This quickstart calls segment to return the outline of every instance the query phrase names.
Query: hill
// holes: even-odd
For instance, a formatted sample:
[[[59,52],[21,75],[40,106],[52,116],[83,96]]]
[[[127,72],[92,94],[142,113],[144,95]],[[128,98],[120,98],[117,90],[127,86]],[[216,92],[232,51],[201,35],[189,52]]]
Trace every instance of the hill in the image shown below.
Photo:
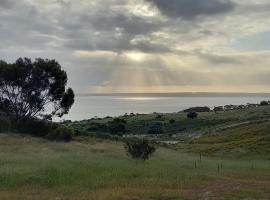
[[[125,133],[115,133],[115,135],[134,136],[149,136],[153,135],[155,137],[178,140],[183,140],[183,138],[191,136],[198,136],[207,133],[219,131],[225,128],[233,127],[237,125],[246,124],[254,122],[258,122],[265,121],[270,119],[270,106],[262,106],[258,107],[234,110],[223,112],[206,112],[200,113],[196,119],[191,119],[187,118],[187,113],[184,112],[172,113],[134,114],[127,115],[118,117],[117,119],[125,120]],[[110,133],[110,123],[116,118],[107,117],[105,118],[94,118],[77,122],[67,123],[66,125],[73,127],[80,134],[90,135],[93,134],[98,136]]]
[[[270,159],[270,121],[260,122],[253,122],[244,124],[240,124],[236,126],[232,127],[227,127],[226,129],[205,134],[200,137],[196,138],[192,138],[182,143],[175,145],[175,148],[180,149],[186,152],[203,153],[201,154],[214,155],[247,156],[255,155],[266,156]]]
[[[71,200],[78,199],[113,200],[145,200],[200,199],[270,199],[269,189],[270,185],[270,161],[261,158],[239,159],[231,159],[219,157],[204,157],[200,158],[198,154],[186,154],[181,152],[160,147],[152,159],[146,162],[135,162],[126,156],[121,142],[106,141],[80,137],[69,143],[57,143],[26,136],[7,134],[0,134],[0,194],[1,200],[34,199],[44,200],[59,199]]]

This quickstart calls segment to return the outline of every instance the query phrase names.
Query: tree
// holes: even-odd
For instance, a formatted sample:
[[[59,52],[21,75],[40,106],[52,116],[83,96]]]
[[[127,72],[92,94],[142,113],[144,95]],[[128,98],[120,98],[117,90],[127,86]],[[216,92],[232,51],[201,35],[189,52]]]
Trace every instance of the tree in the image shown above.
[[[194,119],[198,117],[198,113],[194,112],[191,112],[187,114],[187,117],[191,119]]]
[[[15,63],[9,64],[3,61],[0,61],[0,107],[1,111],[18,121],[24,118],[43,119],[49,120],[54,116],[62,117],[63,115],[68,113],[74,102],[74,91],[70,88],[66,89],[67,81],[67,76],[66,72],[62,70],[60,64],[54,60],[44,59],[37,59],[33,62],[28,58],[19,58]]]
[[[268,101],[261,101],[260,104],[260,106],[268,106],[269,105]]]
[[[217,106],[219,107],[214,107],[213,111],[216,113],[219,112],[224,112],[224,107],[222,106]]]
[[[129,139],[125,141],[125,148],[127,152],[127,155],[133,158],[133,159],[142,160],[144,161],[149,159],[150,157],[156,150],[155,146],[148,141],[149,140],[141,139]]]
[[[205,106],[206,107],[192,107],[185,110],[183,111],[187,113],[194,112],[209,112],[212,110],[210,108]]]

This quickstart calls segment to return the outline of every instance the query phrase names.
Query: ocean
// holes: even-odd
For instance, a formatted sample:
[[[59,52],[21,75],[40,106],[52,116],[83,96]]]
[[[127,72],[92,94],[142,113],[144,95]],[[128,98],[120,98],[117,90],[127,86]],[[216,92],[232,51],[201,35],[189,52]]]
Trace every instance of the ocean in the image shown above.
[[[171,94],[167,93],[165,94],[90,94],[92,95],[86,94],[76,95],[76,101],[69,113],[69,114],[63,117],[64,120],[78,120],[89,119],[93,117],[120,116],[126,113],[137,113],[146,114],[155,112],[166,113],[178,112],[190,107],[199,106],[207,106],[212,108],[216,106],[222,106],[230,104],[237,105],[249,103],[258,103],[263,100],[270,100],[270,94],[241,94],[233,93],[235,94],[195,93],[177,93]]]

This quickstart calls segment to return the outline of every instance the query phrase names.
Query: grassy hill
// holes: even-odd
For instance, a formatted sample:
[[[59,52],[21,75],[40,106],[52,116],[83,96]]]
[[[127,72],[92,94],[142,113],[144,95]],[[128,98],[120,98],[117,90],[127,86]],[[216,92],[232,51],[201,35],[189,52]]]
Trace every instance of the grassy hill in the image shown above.
[[[168,135],[172,134],[187,133],[191,133],[198,132],[200,133],[212,131],[223,127],[244,122],[256,121],[261,120],[270,119],[270,106],[263,106],[259,107],[253,108],[248,108],[240,110],[236,110],[214,113],[216,112],[199,113],[199,117],[197,119],[193,120],[187,118],[187,113],[182,112],[174,113],[169,113],[141,114],[124,116],[118,117],[127,121],[127,134],[134,135],[142,135],[149,134],[149,131],[153,125],[157,124],[161,124],[164,134]],[[82,132],[91,134],[92,133],[101,133],[105,130],[99,129],[93,131],[90,129],[94,126],[99,125],[106,125],[114,118],[109,118],[97,119],[93,118],[93,119],[70,123],[68,125]]]
[[[231,159],[219,157],[203,157],[201,161],[198,154],[187,154],[161,147],[148,162],[136,162],[126,156],[121,142],[106,141],[89,138],[78,138],[70,143],[56,143],[26,136],[6,134],[0,134],[0,194],[1,200],[27,200],[31,199],[48,200],[54,199],[77,200],[85,199],[106,200],[161,200],[186,199],[270,199],[270,160],[258,158],[242,159]],[[208,141],[206,137],[204,141]]]
[[[160,142],[165,141],[175,141],[180,143],[179,148],[187,148],[197,152],[200,150],[200,140],[205,140],[209,137],[209,142],[213,137],[213,143],[216,147],[211,145],[214,149],[202,150],[202,153],[214,153],[222,150],[222,146],[219,142],[217,145],[215,139],[223,137],[235,142],[231,143],[232,147],[238,142],[245,146],[245,144],[252,143],[252,138],[249,138],[252,133],[258,140],[265,136],[268,142],[268,126],[270,118],[270,106],[261,106],[254,108],[249,108],[216,113],[212,112],[199,113],[198,118],[192,120],[192,119],[187,118],[187,113],[182,112],[174,113],[167,113],[143,114],[122,116],[117,119],[126,120],[126,133],[124,133],[124,137],[130,137],[134,136],[139,137],[145,137]],[[101,138],[104,134],[110,134],[108,128],[110,124],[115,118],[104,118],[102,119],[91,119],[77,122],[67,123],[67,125],[72,127],[81,134],[88,135],[94,135]],[[194,144],[198,143],[196,150],[195,145],[189,148],[189,143]],[[245,130],[250,128],[248,125],[252,127],[251,132],[245,132]],[[224,151],[230,147],[226,144]],[[204,137],[197,140],[192,140],[195,138],[202,137]],[[261,146],[257,144],[256,148],[261,148]],[[222,135],[217,138],[216,135]],[[254,126],[259,123],[261,125]],[[206,143],[202,146],[206,147]]]
[[[270,124],[269,120],[264,122],[250,123],[229,128],[211,133],[204,134],[200,137],[196,138],[192,138],[185,142],[179,144],[174,147],[180,149],[186,152],[192,152],[205,154],[218,155],[245,156],[256,155],[265,156],[270,159]]]
[[[187,118],[184,112],[176,113],[122,116],[120,122],[124,120],[127,131],[124,136],[147,137],[157,142],[158,150],[148,162],[137,162],[127,157],[121,140],[117,141],[100,139],[102,134],[109,134],[106,128],[115,118],[93,119],[69,123],[65,123],[66,126],[73,127],[78,134],[71,143],[63,143],[51,142],[44,139],[9,133],[0,134],[0,200],[27,200],[31,199],[48,200],[54,199],[75,200],[87,199],[102,200],[141,200],[216,199],[270,199],[270,105],[261,107],[215,113],[199,113],[199,118],[192,120]],[[163,133],[157,135],[148,133],[150,128],[157,123],[162,125]],[[178,144],[169,144],[165,141],[176,141]]]

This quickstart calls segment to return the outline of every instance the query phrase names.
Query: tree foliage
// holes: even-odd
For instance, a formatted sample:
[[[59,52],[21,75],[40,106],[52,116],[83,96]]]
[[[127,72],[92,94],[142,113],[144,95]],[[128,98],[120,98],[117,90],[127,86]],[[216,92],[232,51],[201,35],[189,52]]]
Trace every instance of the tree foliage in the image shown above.
[[[150,157],[156,150],[155,146],[148,141],[149,140],[141,139],[129,139],[125,141],[125,148],[127,152],[127,155],[133,158],[134,159],[148,160]]]
[[[66,72],[62,70],[60,64],[54,60],[44,59],[37,59],[33,62],[28,58],[19,58],[15,63],[9,64],[3,61],[0,61],[0,110],[18,120],[22,118],[29,118],[50,119],[54,116],[62,117],[63,115],[68,113],[74,102],[74,91],[70,88],[66,89],[67,81],[67,76]]]

